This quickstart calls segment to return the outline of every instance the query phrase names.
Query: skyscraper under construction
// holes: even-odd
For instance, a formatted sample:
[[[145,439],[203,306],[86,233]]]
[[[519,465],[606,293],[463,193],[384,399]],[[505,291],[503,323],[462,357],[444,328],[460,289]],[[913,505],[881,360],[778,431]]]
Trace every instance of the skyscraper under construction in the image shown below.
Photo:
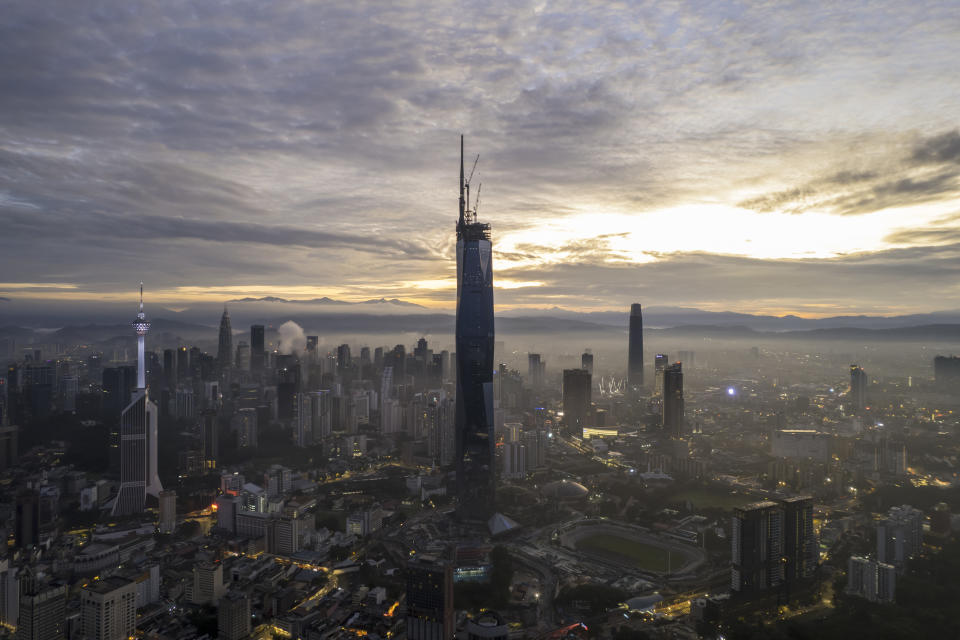
[[[490,225],[477,221],[477,205],[470,209],[469,178],[465,179],[463,159],[463,139],[461,135],[459,219],[457,226],[456,381],[456,481],[460,517],[470,520],[485,520],[493,514],[495,489],[493,404],[494,332],[492,249]]]

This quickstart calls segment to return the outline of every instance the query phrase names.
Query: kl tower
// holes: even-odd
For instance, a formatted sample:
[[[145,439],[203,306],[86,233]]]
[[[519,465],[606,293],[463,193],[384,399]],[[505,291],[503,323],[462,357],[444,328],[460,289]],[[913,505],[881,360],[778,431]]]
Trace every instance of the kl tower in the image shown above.
[[[158,411],[157,405],[150,399],[146,383],[145,352],[145,337],[151,326],[143,311],[143,285],[141,281],[139,311],[132,324],[138,339],[137,386],[132,395],[131,402],[123,411],[120,418],[120,487],[112,511],[113,515],[129,515],[144,512],[147,493],[157,498],[162,488],[157,471]]]

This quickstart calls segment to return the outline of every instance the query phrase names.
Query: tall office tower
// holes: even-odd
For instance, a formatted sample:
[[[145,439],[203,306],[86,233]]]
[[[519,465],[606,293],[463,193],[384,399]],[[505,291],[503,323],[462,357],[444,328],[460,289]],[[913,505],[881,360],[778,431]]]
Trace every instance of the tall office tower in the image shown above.
[[[664,371],[664,389],[662,407],[662,426],[665,432],[674,437],[682,437],[684,429],[684,405],[682,364],[678,362],[666,367]]]
[[[469,210],[469,181],[464,181],[463,160],[463,140],[461,136],[459,220],[457,226],[456,372],[456,481],[460,512],[465,518],[487,520],[493,513],[495,492],[493,398],[494,319],[492,249],[489,224],[477,222],[477,209]]]
[[[17,495],[15,509],[14,534],[15,546],[22,549],[37,546],[40,541],[40,500],[39,493],[34,489],[28,488],[23,490]]]
[[[407,374],[405,345],[397,344],[390,352],[385,355],[384,366],[390,366],[393,368],[395,384],[406,384],[406,374]]]
[[[578,437],[582,436],[582,429],[590,424],[590,414],[592,397],[592,375],[584,369],[564,369],[563,374],[562,398],[565,424]]]
[[[655,375],[654,382],[654,388],[653,392],[654,396],[663,396],[663,382],[664,372],[669,363],[669,358],[667,354],[655,354],[655,366],[654,371]]]
[[[782,546],[783,542],[783,511],[775,502],[765,501],[735,509],[732,524],[732,561],[731,588],[736,592],[744,594],[765,590],[779,586],[783,580]]]
[[[251,325],[250,329],[251,333],[250,347],[251,351],[251,361],[250,370],[255,373],[263,371],[265,362],[265,330],[263,325]]]
[[[220,371],[227,371],[232,369],[234,354],[232,336],[232,331],[230,317],[225,304],[220,323],[217,359]]]
[[[179,346],[176,350],[176,373],[178,381],[183,381],[191,376],[190,361],[190,350],[185,346]]]
[[[808,496],[799,496],[780,500],[784,515],[783,521],[784,541],[783,547],[784,569],[784,579],[788,585],[800,580],[812,578],[817,567],[819,554],[813,523],[813,498]]]
[[[136,620],[137,583],[120,577],[111,577],[89,583],[81,589],[81,632],[83,637],[89,640],[124,640],[134,636]]]
[[[173,533],[176,527],[176,499],[177,495],[174,490],[160,491],[159,500],[159,519],[158,528],[160,533]]]
[[[429,556],[419,556],[408,562],[406,574],[406,632],[408,640],[453,640],[455,627],[455,616],[453,606],[453,568],[450,563],[441,561]]]
[[[135,388],[137,373],[135,368],[130,366],[122,366],[118,367],[110,367],[102,369],[102,379],[103,399],[102,406],[104,418],[108,420],[116,420],[127,405]]]
[[[934,373],[936,386],[942,391],[950,392],[960,390],[960,356],[947,356],[937,355],[934,359]]]
[[[339,373],[351,367],[352,363],[352,358],[349,344],[342,344],[337,347],[337,369]]]
[[[593,354],[588,352],[584,352],[581,357],[581,368],[585,370],[592,375],[594,372],[594,358]]]
[[[127,515],[139,513],[144,510],[147,494],[157,497],[162,489],[158,474],[157,463],[158,432],[157,428],[158,412],[157,406],[150,398],[145,383],[144,338],[150,327],[143,310],[143,290],[141,282],[139,313],[132,324],[138,338],[138,364],[137,375],[138,387],[133,393],[133,398],[121,414],[120,425],[120,486],[112,511],[113,515]]]
[[[319,336],[311,335],[306,337],[306,341],[305,350],[312,353],[317,351],[319,340]]]
[[[163,354],[163,368],[165,385],[169,389],[175,389],[177,381],[177,352],[173,349],[164,349]]]
[[[16,464],[18,457],[18,452],[19,426],[12,424],[0,426],[0,473],[9,469]]]
[[[296,414],[296,397],[301,387],[301,371],[300,364],[294,360],[292,356],[280,356],[277,368],[277,418],[284,421],[293,420]]]
[[[849,396],[851,407],[854,413],[861,414],[865,410],[866,404],[866,395],[867,377],[862,367],[856,364],[850,364],[850,387]]]
[[[217,636],[219,640],[242,640],[248,638],[251,632],[250,597],[244,593],[236,591],[231,591],[220,598],[217,608]]]
[[[628,373],[627,380],[628,386],[634,389],[639,389],[644,386],[643,335],[643,328],[641,304],[637,303],[631,305],[629,324],[628,361]]]
[[[52,585],[34,574],[29,569],[21,576],[19,602],[18,623],[15,638],[19,640],[64,640],[66,636],[66,603],[67,589],[65,585]]]
[[[200,445],[202,462],[204,470],[211,470],[216,469],[217,463],[219,456],[219,415],[217,409],[209,408],[201,411],[200,430]]]
[[[538,389],[542,386],[544,381],[545,365],[541,358],[541,354],[537,353],[528,353],[528,380],[529,386],[533,389]]]
[[[251,359],[249,344],[245,341],[240,341],[237,346],[235,360],[236,368],[240,371],[249,371]]]

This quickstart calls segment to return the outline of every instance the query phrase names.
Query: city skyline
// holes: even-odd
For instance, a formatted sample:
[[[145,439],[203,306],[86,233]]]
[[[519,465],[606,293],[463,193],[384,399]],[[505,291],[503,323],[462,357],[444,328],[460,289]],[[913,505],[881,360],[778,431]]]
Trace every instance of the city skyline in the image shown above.
[[[272,2],[269,12],[244,3],[198,10],[185,3],[130,7],[14,2],[0,38],[0,57],[19,60],[2,71],[4,128],[0,138],[4,184],[0,194],[1,249],[8,258],[0,306],[129,300],[127,275],[148,280],[155,304],[181,309],[201,301],[268,296],[357,300],[395,298],[452,312],[455,277],[447,231],[454,222],[445,171],[455,159],[451,141],[466,132],[485,166],[482,212],[496,227],[498,308],[622,309],[633,302],[801,316],[865,313],[884,315],[958,308],[958,188],[960,140],[953,111],[960,85],[950,66],[959,48],[957,16],[948,3],[844,9],[807,6],[614,7],[581,5],[510,5],[463,12],[414,4],[379,10],[353,5]]]

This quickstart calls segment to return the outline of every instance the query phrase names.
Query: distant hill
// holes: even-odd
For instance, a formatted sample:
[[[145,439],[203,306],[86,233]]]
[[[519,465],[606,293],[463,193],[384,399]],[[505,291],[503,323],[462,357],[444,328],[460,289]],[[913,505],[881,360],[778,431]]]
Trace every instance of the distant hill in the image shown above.
[[[394,298],[390,299],[383,298],[366,300],[357,302],[344,301],[334,299],[324,296],[324,297],[308,299],[288,299],[271,296],[257,298],[248,297],[230,300],[227,303],[277,303],[307,305],[312,304],[342,306],[367,305],[390,305],[399,307],[424,308],[422,305]]]

